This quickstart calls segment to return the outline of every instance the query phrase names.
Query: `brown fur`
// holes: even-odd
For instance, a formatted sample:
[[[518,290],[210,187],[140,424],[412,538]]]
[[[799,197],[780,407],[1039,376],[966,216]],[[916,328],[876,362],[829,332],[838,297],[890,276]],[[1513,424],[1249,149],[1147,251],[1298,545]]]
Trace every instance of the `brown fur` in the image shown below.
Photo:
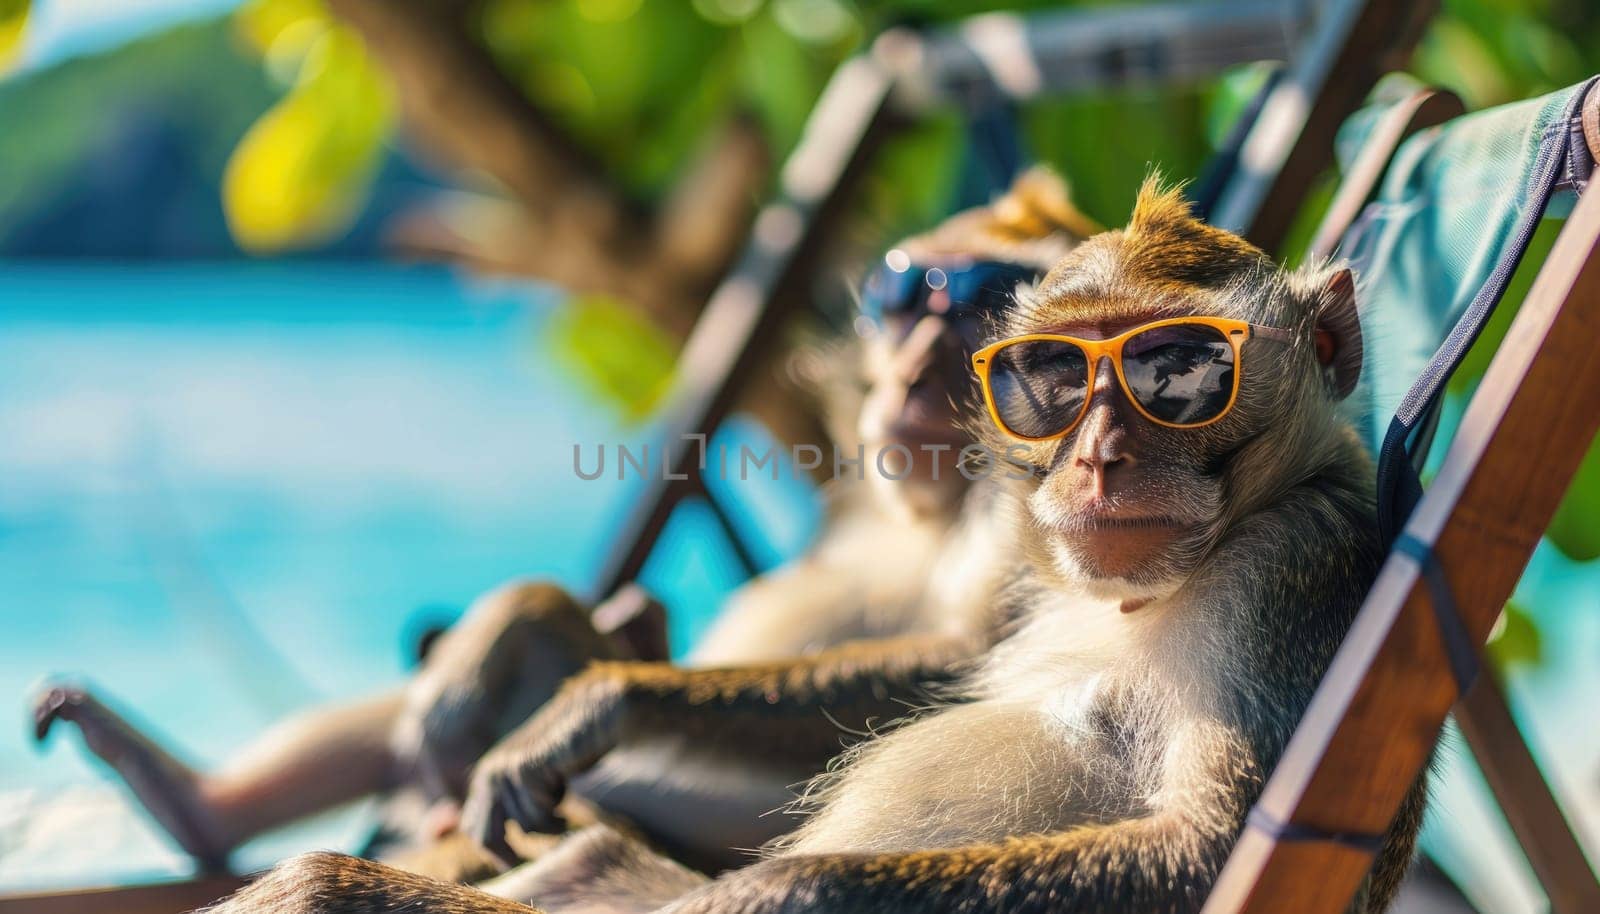
[[[806,780],[840,751],[842,734],[882,725],[924,700],[919,686],[892,667],[909,663],[922,670],[975,650],[968,634],[989,629],[988,601],[1002,576],[935,593],[924,563],[863,560],[858,548],[895,541],[894,554],[953,543],[964,557],[995,542],[994,537],[972,535],[973,517],[987,515],[989,498],[976,492],[950,467],[935,487],[955,493],[945,498],[917,497],[925,482],[896,482],[876,499],[852,492],[818,546],[800,563],[743,587],[690,659],[691,666],[747,665],[735,673],[707,669],[685,680],[683,670],[669,665],[601,664],[571,685],[569,705],[597,711],[623,692],[629,724],[617,730],[618,745],[638,753],[610,753],[604,773],[579,786],[607,818],[631,821],[680,858],[712,871],[745,862],[748,853],[724,848],[757,846],[796,821],[782,814],[761,815],[753,840],[718,842],[719,824],[710,815],[688,839],[649,820],[669,799],[642,809],[629,804],[656,773],[638,770],[646,763],[676,767],[689,800],[695,799],[694,767],[760,769],[748,789],[768,813],[790,799],[786,786]],[[932,231],[901,243],[918,257],[987,258],[1049,266],[1096,226],[1076,211],[1059,176],[1035,168],[993,203],[955,215]],[[914,384],[921,397],[960,402],[976,394],[963,352],[942,352],[916,379],[893,376],[874,379],[875,392]],[[776,681],[785,667],[757,662],[831,649],[795,676],[816,679]],[[413,855],[402,862],[444,876],[456,855],[446,846],[435,861]],[[900,414],[899,398],[838,407],[853,420],[874,407]],[[899,563],[922,570],[905,594],[895,590]],[[869,368],[892,361],[894,352],[854,353]],[[829,608],[826,595],[836,591],[849,601]],[[871,644],[837,647],[847,638],[873,638]],[[766,696],[780,692],[798,703],[771,703]],[[951,427],[962,418],[956,406],[946,403]],[[852,676],[872,687],[852,687]],[[490,823],[491,841],[500,830]]]
[[[1128,227],[1096,236],[1091,244],[1055,266],[1040,284],[1033,301],[1049,303],[1048,313],[1058,319],[1067,315],[1088,322],[1119,319],[1134,314],[1156,316],[1187,313],[1204,305],[1206,293],[1250,278],[1270,274],[1274,265],[1264,252],[1237,236],[1192,219],[1189,205],[1174,188],[1165,188],[1153,177],[1144,184]],[[1031,309],[1023,310],[1023,323],[1032,324]],[[1084,267],[1105,267],[1099,276]]]
[[[257,914],[274,911],[291,911],[318,914],[337,911],[346,914],[527,914],[534,909],[492,896],[467,886],[443,882],[369,861],[330,852],[305,853],[273,868],[238,893],[207,909],[212,914]]]
[[[915,258],[945,255],[1049,265],[1064,256],[1077,242],[1104,230],[1075,207],[1065,180],[1048,168],[1034,167],[1017,178],[1010,190],[990,205],[972,208],[950,217],[932,230],[904,241],[900,246]]]

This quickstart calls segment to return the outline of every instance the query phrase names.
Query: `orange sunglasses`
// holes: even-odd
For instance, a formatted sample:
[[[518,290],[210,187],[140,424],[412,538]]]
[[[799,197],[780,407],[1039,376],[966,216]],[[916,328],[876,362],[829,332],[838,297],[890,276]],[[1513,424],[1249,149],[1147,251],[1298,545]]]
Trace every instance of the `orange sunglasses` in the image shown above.
[[[1293,332],[1228,318],[1193,316],[1152,321],[1105,340],[1091,340],[1056,334],[1030,334],[999,341],[977,351],[971,358],[992,419],[1010,436],[1027,441],[1051,441],[1069,434],[1087,412],[1100,359],[1109,357],[1121,387],[1140,414],[1157,425],[1186,429],[1208,426],[1229,413],[1237,398],[1241,373],[1241,345],[1253,337],[1284,343],[1293,341]]]

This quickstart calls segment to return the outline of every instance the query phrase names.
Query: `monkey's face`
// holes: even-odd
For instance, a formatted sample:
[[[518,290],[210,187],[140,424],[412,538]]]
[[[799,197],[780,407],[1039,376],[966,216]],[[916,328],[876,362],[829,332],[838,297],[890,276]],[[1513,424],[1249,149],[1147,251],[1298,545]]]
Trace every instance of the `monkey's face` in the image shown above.
[[[957,503],[968,482],[958,469],[961,449],[975,441],[967,419],[981,399],[970,366],[969,356],[978,343],[993,332],[994,315],[984,316],[984,310],[929,307],[887,317],[865,347],[863,365],[867,389],[856,429],[870,459],[887,448],[904,448],[914,457],[909,477],[894,481],[875,471],[868,474],[885,498],[917,513],[934,513]],[[931,266],[984,262],[1014,264],[1036,275],[1055,263],[1081,239],[1101,229],[1075,209],[1065,183],[1046,170],[1033,169],[1018,177],[1009,191],[991,203],[952,216],[929,231],[895,245],[912,263]],[[884,469],[897,475],[900,469],[889,456]]]
[[[1124,391],[1109,357],[1100,358],[1081,418],[1064,438],[1027,445],[1026,461],[1031,471],[1024,502],[1033,548],[1052,570],[1099,596],[1136,602],[1156,598],[1175,588],[1197,563],[1215,534],[1226,499],[1223,466],[1242,429],[1238,416],[1201,429],[1176,429],[1156,424],[1144,416]],[[1069,309],[1050,308],[1034,313],[1043,320],[1024,332],[1061,334],[1087,340],[1108,339],[1171,313],[1151,312],[1130,301],[1120,314],[1089,320],[1075,318]]]
[[[1054,333],[1083,340],[1108,340],[1156,320],[1194,316],[1229,318],[1280,331],[1246,338],[1234,350],[1222,336],[1215,358],[1189,360],[1181,344],[1171,344],[1172,366],[1161,363],[1163,348],[1147,349],[1139,366],[1132,341],[1122,347],[1126,376],[1153,369],[1160,392],[1195,390],[1204,371],[1222,392],[1207,408],[1215,422],[1181,429],[1154,421],[1150,390],[1134,385],[1144,409],[1132,401],[1109,355],[1098,355],[1090,367],[1084,350],[1058,365],[1017,355],[1010,370],[1021,378],[1036,364],[1024,400],[1042,411],[1064,402],[1058,426],[1070,430],[1054,440],[1020,443],[985,421],[987,443],[996,451],[1021,443],[1011,454],[1031,473],[1019,483],[1027,547],[1036,568],[1100,598],[1122,600],[1129,611],[1173,592],[1191,575],[1230,525],[1271,498],[1275,488],[1294,484],[1323,442],[1309,440],[1310,429],[1331,427],[1324,419],[1347,381],[1331,349],[1321,367],[1309,344],[1334,299],[1353,308],[1347,271],[1321,271],[1316,287],[1278,270],[1265,255],[1236,236],[1199,224],[1176,197],[1146,193],[1128,230],[1098,235],[1065,258],[1010,316],[1000,338]],[[1041,427],[1023,433],[1046,438],[1058,429]],[[1227,396],[1237,379],[1237,397]]]
[[[959,324],[968,319],[928,314],[886,317],[878,334],[868,342],[865,365],[868,388],[862,407],[858,430],[871,455],[889,447],[904,447],[913,457],[911,482],[923,486],[933,485],[936,466],[940,481],[961,480],[955,465],[956,454],[972,440],[960,424],[964,414],[976,400],[976,387],[968,367],[973,334]]]

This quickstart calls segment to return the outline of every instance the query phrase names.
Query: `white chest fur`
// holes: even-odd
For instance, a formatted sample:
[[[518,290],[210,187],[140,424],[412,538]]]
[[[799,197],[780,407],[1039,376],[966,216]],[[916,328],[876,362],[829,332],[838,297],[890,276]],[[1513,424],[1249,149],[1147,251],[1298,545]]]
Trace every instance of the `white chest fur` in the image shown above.
[[[1158,635],[1170,608],[1156,605],[1124,614],[1116,604],[1062,603],[1032,617],[1018,632],[997,646],[971,685],[975,701],[945,708],[866,744],[838,774],[820,784],[821,808],[789,845],[793,852],[906,850],[999,840],[1007,836],[1056,831],[1076,825],[1111,821],[1140,813],[1149,779],[1144,762],[1132,756],[1115,731],[1116,705],[1144,674],[1145,665],[1136,658],[1171,649]]]

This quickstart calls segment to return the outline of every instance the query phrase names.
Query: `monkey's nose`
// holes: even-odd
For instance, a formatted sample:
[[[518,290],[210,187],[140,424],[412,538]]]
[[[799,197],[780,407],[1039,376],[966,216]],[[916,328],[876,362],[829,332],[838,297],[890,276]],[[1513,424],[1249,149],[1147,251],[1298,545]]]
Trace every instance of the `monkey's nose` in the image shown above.
[[[1123,480],[1127,472],[1139,462],[1131,451],[1129,437],[1117,426],[1114,417],[1103,415],[1095,417],[1101,421],[1084,432],[1074,454],[1074,463],[1088,478],[1089,488],[1094,498],[1103,498],[1108,494],[1108,490]]]
[[[1089,493],[1095,501],[1108,497],[1116,483],[1133,464],[1133,458],[1125,456],[1112,457],[1108,459],[1093,454],[1078,456],[1077,462],[1081,470],[1086,473]]]
[[[1139,461],[1130,448],[1128,436],[1118,430],[1113,430],[1107,433],[1095,434],[1083,440],[1076,456],[1077,461],[1088,466],[1100,468],[1128,467],[1134,465]]]
[[[929,314],[917,321],[900,344],[892,357],[891,366],[896,378],[908,385],[920,380],[933,363],[947,325],[943,318]]]

